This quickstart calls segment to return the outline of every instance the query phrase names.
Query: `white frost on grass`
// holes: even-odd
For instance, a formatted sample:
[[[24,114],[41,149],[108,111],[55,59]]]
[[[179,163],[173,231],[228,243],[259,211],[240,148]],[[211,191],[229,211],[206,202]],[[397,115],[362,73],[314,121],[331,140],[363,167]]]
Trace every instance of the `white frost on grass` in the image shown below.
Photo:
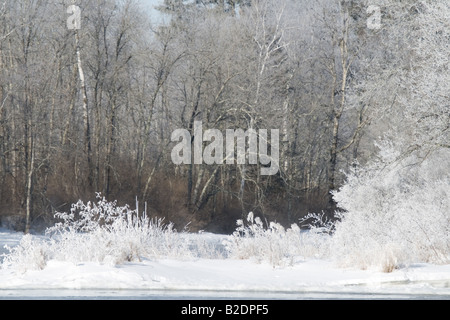
[[[142,257],[141,261],[125,262],[119,265],[91,261],[74,263],[70,261],[48,260],[43,270],[30,270],[22,272],[9,268],[0,269],[0,290],[29,290],[43,289],[51,291],[68,289],[73,290],[146,290],[153,291],[162,290],[167,291],[212,292],[265,292],[269,297],[271,293],[337,292],[346,293],[357,292],[380,293],[414,293],[447,295],[450,299],[450,265],[414,264],[408,267],[388,273],[372,270],[365,270],[345,268],[338,268],[331,260],[300,257],[288,266],[276,267],[267,261],[257,262],[251,258],[246,260],[227,258],[151,259]],[[224,240],[230,240],[230,236],[203,233],[201,234],[188,234],[191,239],[216,245]],[[11,246],[17,239],[17,234],[0,232],[0,241],[9,241]]]
[[[331,225],[327,225],[322,216],[308,216],[319,223],[309,232],[301,231],[296,224],[287,229],[276,223],[265,223],[250,214],[246,221],[239,221],[236,231],[233,235],[217,235],[206,233],[177,232],[172,225],[164,225],[161,220],[149,220],[145,215],[100,198],[97,204],[78,202],[70,213],[58,214],[62,222],[49,229],[47,236],[22,236],[9,232],[0,232],[0,245],[9,244],[0,261],[0,290],[15,290],[40,289],[61,290],[66,289],[163,290],[253,292],[275,293],[280,292],[373,292],[383,294],[387,292],[410,292],[446,296],[450,297],[450,265],[419,264],[415,262],[400,268],[394,268],[388,273],[374,267],[363,270],[357,266],[337,267],[336,260],[329,251],[332,246]]]

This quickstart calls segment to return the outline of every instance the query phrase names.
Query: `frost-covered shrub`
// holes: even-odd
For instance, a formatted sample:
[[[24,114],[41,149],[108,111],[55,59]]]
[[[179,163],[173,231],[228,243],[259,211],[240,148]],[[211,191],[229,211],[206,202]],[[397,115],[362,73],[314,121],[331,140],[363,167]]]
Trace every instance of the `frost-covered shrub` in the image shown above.
[[[450,263],[450,181],[448,161],[450,156],[448,151],[421,159],[412,156],[398,160],[398,154],[395,150],[385,146],[379,160],[365,167],[360,167],[349,174],[347,182],[334,196],[339,206],[345,210],[341,221],[336,224],[336,230],[333,236],[332,251],[340,264],[347,266],[357,266],[363,268],[377,268],[387,272],[396,268],[413,262]]]
[[[107,262],[114,264],[118,264],[128,261],[139,260],[143,257],[174,257],[188,256],[189,252],[187,248],[188,244],[180,239],[179,235],[171,223],[165,225],[162,219],[149,219],[145,212],[141,215],[135,210],[131,210],[128,205],[120,207],[114,202],[110,202],[98,195],[98,203],[84,203],[80,201],[72,206],[70,213],[57,213],[55,216],[63,221],[47,230],[47,234],[51,236],[55,259],[74,262],[85,261]]]
[[[286,241],[286,237],[294,237],[294,232],[287,233],[285,229],[280,225],[275,223],[270,223],[267,229],[259,217],[254,218],[253,212],[247,216],[247,224],[242,220],[237,220],[237,227],[231,238],[224,242],[226,248],[229,253],[231,258],[242,259],[254,259],[259,262],[263,261],[267,261],[274,265],[280,265],[285,258],[289,258],[289,252],[293,249],[290,241]],[[298,230],[298,235],[300,234],[300,230]]]
[[[263,221],[258,217],[254,217],[253,213],[249,213],[246,224],[243,220],[237,220],[237,228],[230,238],[223,242],[231,258],[240,259],[252,259],[258,262],[268,262],[274,266],[292,265],[297,257],[316,256],[319,252],[320,243],[324,244],[329,236],[314,231],[308,232],[302,231],[297,224],[292,224],[291,227],[286,229],[280,223],[271,222],[265,227]]]
[[[37,270],[41,270],[45,268],[48,258],[48,247],[46,243],[37,239],[34,239],[32,235],[27,234],[23,236],[18,246],[13,247],[5,246],[5,248],[9,250],[9,254],[5,254],[1,267],[14,269],[16,272],[23,273],[30,269]]]
[[[79,201],[72,205],[71,211],[54,214],[61,221],[46,230],[47,239],[39,239],[30,235],[25,235],[18,246],[9,249],[9,253],[4,256],[2,267],[14,269],[23,272],[29,269],[43,269],[48,260],[70,261],[74,263],[89,262],[95,262],[115,265],[130,261],[139,261],[144,258],[171,258],[184,259],[198,257],[207,258],[212,256],[216,257],[220,256],[217,249],[199,237],[191,237],[187,232],[177,232],[171,223],[165,224],[163,219],[150,219],[145,212],[139,215],[138,210],[132,210],[127,206],[117,206],[116,202],[109,202],[99,194],[97,203]]]
[[[328,218],[324,212],[320,213],[310,213],[300,220],[301,225],[307,227],[307,230],[303,230],[301,239],[302,243],[301,250],[302,248],[302,255],[306,257],[323,258],[328,258],[330,254],[330,245],[335,226],[335,221]]]

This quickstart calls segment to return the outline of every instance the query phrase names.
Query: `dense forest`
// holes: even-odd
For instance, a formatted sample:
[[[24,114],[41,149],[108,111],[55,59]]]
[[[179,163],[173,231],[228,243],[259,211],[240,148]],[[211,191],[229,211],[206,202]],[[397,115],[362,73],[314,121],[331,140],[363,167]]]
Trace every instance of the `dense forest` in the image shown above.
[[[0,220],[2,225],[20,230],[40,229],[53,223],[54,212],[66,210],[76,201],[94,199],[97,192],[122,204],[146,203],[150,214],[173,222],[181,229],[188,224],[190,229],[226,232],[234,230],[236,220],[252,211],[266,219],[290,225],[311,212],[325,212],[331,216],[337,207],[331,194],[345,183],[346,173],[374,160],[389,147],[396,150],[394,161],[408,158],[407,168],[412,168],[426,159],[434,159],[441,178],[450,172],[448,159],[450,118],[449,89],[449,4],[445,1],[397,1],[341,0],[210,0],[200,1],[164,0],[157,9],[167,18],[164,23],[154,21],[138,0],[91,0],[87,1],[1,0],[0,8]],[[177,129],[186,129],[195,137],[195,121],[202,121],[203,130],[214,129],[224,132],[228,129],[279,130],[279,169],[276,175],[261,175],[260,164],[174,164],[170,156],[175,143],[171,134]]]

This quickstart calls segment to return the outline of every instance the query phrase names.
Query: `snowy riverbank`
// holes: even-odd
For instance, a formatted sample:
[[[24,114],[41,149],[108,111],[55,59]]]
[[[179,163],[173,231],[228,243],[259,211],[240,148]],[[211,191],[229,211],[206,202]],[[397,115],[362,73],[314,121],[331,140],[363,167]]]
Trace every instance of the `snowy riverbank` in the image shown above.
[[[228,297],[240,297],[243,292],[253,292],[253,296],[276,297],[283,293],[288,294],[315,293],[318,298],[325,297],[330,293],[341,293],[343,298],[348,294],[354,293],[402,296],[421,295],[450,299],[450,265],[414,264],[406,268],[395,270],[389,273],[367,270],[337,268],[330,260],[304,259],[299,257],[291,266],[275,267],[267,263],[257,263],[251,260],[221,259],[144,259],[140,262],[131,262],[118,265],[90,262],[77,264],[65,261],[49,260],[44,270],[29,270],[24,273],[9,269],[0,270],[0,298],[14,295],[14,291],[35,290],[45,290],[43,295],[54,296],[67,290],[95,290],[99,291],[112,290],[135,290],[137,298],[145,292],[179,292],[188,297],[205,298],[217,296],[221,292]],[[17,243],[22,238],[20,234],[9,232],[3,229],[0,233],[0,245]],[[209,241],[217,241],[226,236],[199,234],[194,236],[203,237]]]

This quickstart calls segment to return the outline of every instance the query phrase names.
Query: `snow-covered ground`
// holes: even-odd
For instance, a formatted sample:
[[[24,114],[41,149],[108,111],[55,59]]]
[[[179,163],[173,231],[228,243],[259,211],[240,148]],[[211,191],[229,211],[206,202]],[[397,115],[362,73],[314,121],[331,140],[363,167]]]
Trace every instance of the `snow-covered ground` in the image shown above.
[[[171,259],[145,260],[115,266],[90,262],[76,264],[64,261],[49,261],[43,270],[20,273],[10,269],[0,269],[0,298],[29,297],[100,297],[104,296],[120,298],[194,298],[277,298],[324,298],[415,298],[450,299],[450,265],[415,264],[406,268],[387,273],[365,270],[336,268],[331,261],[299,258],[292,266],[277,267],[264,263],[257,263],[251,260],[219,259]],[[21,235],[0,228],[0,240],[1,252],[5,252],[4,244],[13,245],[21,240]],[[208,240],[218,242],[225,236],[206,234],[198,234]]]

